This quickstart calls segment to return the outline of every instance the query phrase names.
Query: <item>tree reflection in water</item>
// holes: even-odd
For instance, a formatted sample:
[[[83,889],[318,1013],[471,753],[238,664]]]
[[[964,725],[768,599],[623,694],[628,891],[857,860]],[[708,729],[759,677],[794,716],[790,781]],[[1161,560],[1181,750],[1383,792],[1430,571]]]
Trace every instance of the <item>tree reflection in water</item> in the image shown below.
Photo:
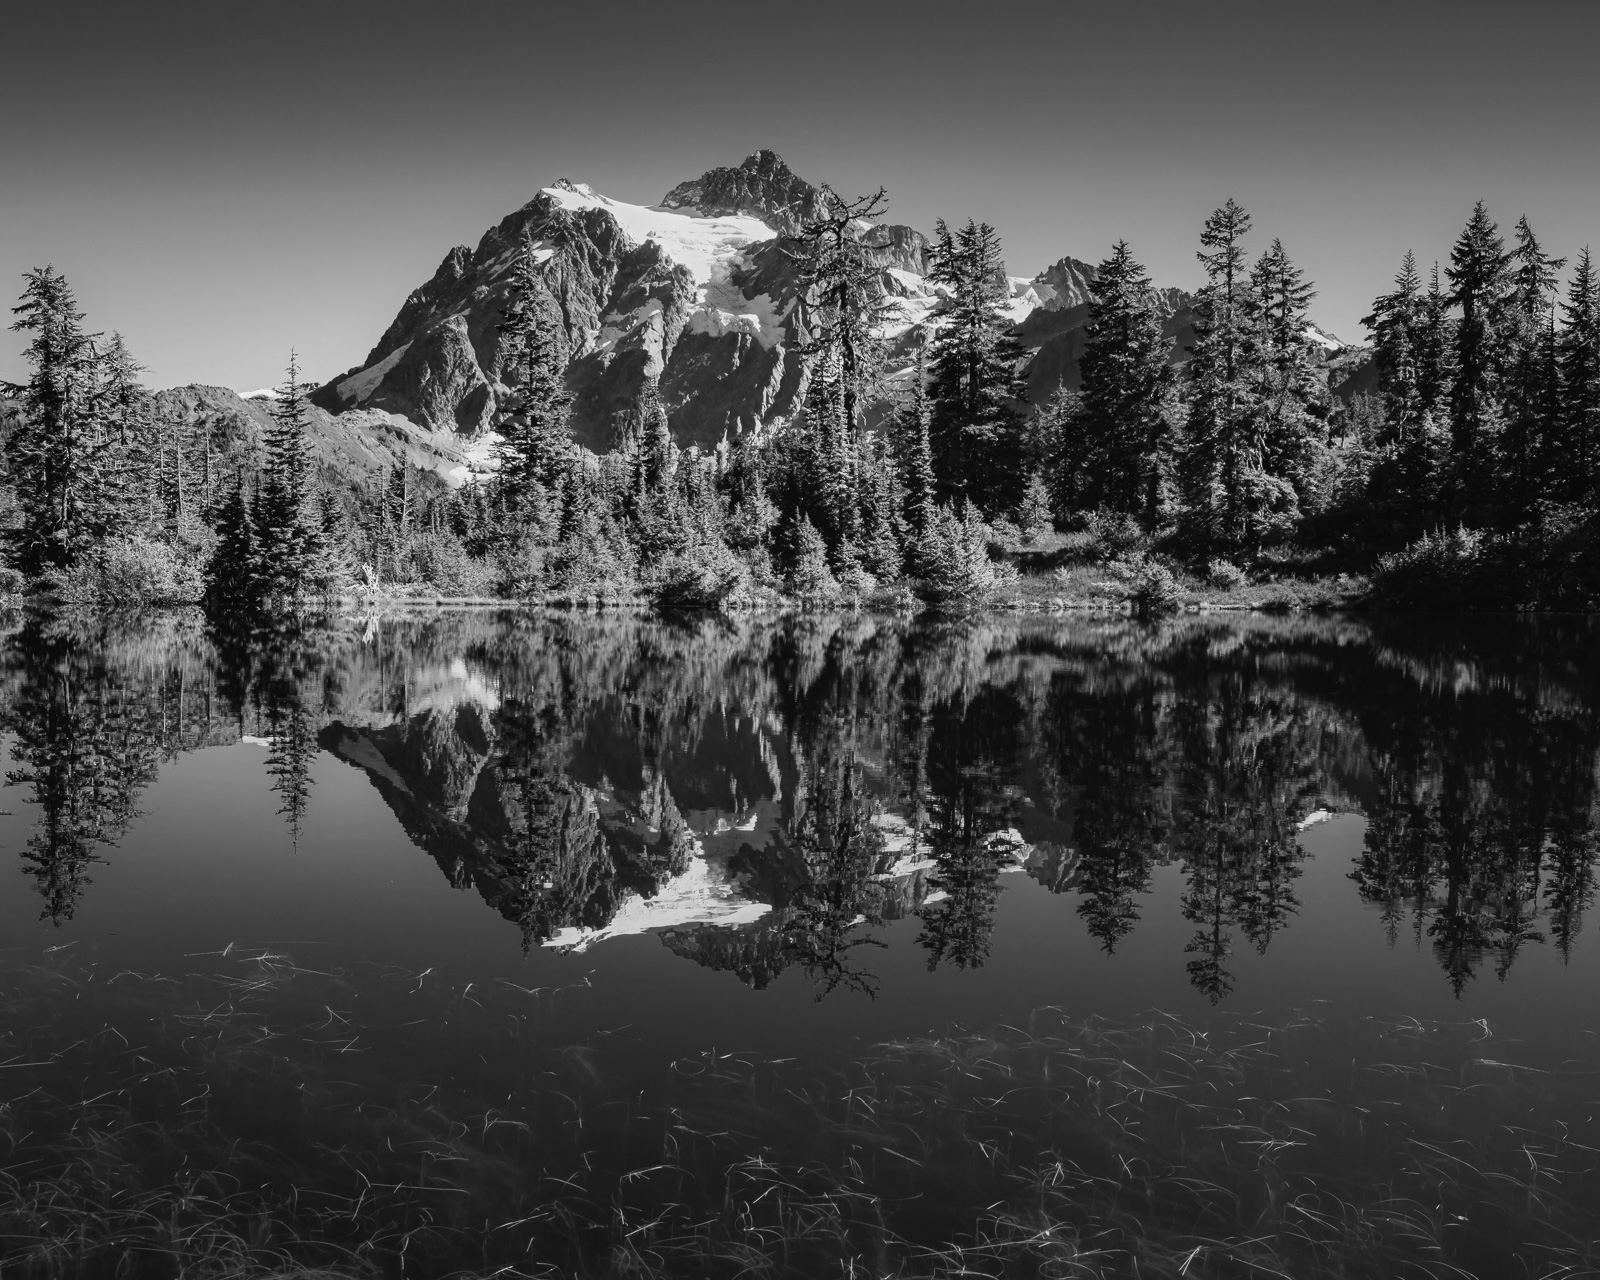
[[[1213,1002],[1227,997],[1239,948],[1265,953],[1301,910],[1302,824],[1319,807],[1364,814],[1365,842],[1351,873],[1355,893],[1377,907],[1384,937],[1425,940],[1457,993],[1486,966],[1502,978],[1530,946],[1570,953],[1595,894],[1597,765],[1600,761],[1596,630],[1586,621],[1182,620],[1152,629],[1117,620],[933,624],[856,618],[677,623],[463,613],[413,621],[337,622],[277,636],[216,635],[182,613],[129,624],[31,618],[10,634],[1,712],[31,829],[20,856],[52,920],[68,921],[91,884],[90,870],[139,818],[139,798],[166,759],[254,734],[267,741],[266,778],[293,843],[316,821],[312,763],[321,750],[364,772],[412,842],[520,931],[524,946],[587,946],[617,931],[655,930],[672,951],[762,986],[795,967],[817,993],[875,991],[869,960],[883,924],[915,915],[928,967],[978,968],[991,953],[1005,872],[1017,867],[1071,901],[1088,934],[1112,953],[1140,928],[1158,867],[1181,874],[1189,981]]]

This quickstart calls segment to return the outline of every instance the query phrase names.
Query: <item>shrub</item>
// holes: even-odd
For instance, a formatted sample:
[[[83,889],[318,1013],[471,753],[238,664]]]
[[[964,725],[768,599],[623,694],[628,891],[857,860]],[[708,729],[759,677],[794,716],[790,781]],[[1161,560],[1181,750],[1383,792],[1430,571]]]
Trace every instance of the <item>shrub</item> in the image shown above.
[[[1035,473],[1030,479],[1018,510],[1017,523],[1020,527],[1024,542],[1031,543],[1053,528],[1052,505],[1048,488],[1041,476]]]
[[[1096,509],[1084,518],[1084,531],[1088,538],[1084,551],[1091,558],[1109,561],[1145,551],[1151,543],[1148,536],[1133,517],[1125,513]]]
[[[749,580],[749,571],[744,561],[721,542],[706,542],[696,547],[668,556],[657,571],[653,599],[656,607],[662,609],[694,609],[721,608],[730,596]]]
[[[971,506],[961,518],[948,507],[939,505],[930,515],[926,532],[918,550],[917,561],[922,572],[916,584],[916,592],[924,601],[939,607],[968,607],[984,603],[1017,578],[1015,567],[993,561],[988,552],[989,531]]]
[[[472,557],[459,539],[447,533],[436,534],[426,531],[413,540],[409,558],[412,564],[415,580],[433,585],[441,594],[463,596],[483,596],[493,593],[496,579],[496,566],[488,560]]]
[[[1425,604],[1449,607],[1491,602],[1502,594],[1489,580],[1493,575],[1495,541],[1481,532],[1460,527],[1450,533],[1442,530],[1427,533],[1404,550],[1381,557],[1373,578],[1373,597],[1390,604]]]
[[[1180,588],[1172,572],[1165,564],[1151,557],[1145,557],[1133,580],[1130,601],[1136,612],[1143,616],[1158,616],[1176,612],[1180,605]]]
[[[62,602],[67,604],[131,606],[198,602],[204,595],[203,560],[197,559],[194,550],[136,534],[109,538],[91,555],[69,570],[55,570],[46,575],[46,585]]]
[[[1215,558],[1206,565],[1205,575],[1207,583],[1214,588],[1229,591],[1236,590],[1246,585],[1249,577],[1241,568],[1229,561]]]

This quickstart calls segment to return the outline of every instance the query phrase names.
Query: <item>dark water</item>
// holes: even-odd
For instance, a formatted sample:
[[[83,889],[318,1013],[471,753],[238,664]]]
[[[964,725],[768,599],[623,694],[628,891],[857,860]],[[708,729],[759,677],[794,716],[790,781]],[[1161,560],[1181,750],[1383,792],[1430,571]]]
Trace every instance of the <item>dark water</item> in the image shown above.
[[[528,1151],[490,1151],[508,1186],[533,1167],[644,1168],[664,1081],[729,1071],[729,1097],[766,1069],[786,1073],[788,1095],[847,1076],[882,1044],[1010,1035],[1047,1017],[1069,1026],[1147,1027],[1161,1017],[1204,1037],[1316,1015],[1323,1037],[1303,1067],[1310,1092],[1318,1057],[1351,1059],[1372,1026],[1446,1025],[1539,1072],[1569,1064],[1600,1028],[1600,963],[1593,916],[1600,764],[1600,629],[1581,619],[1182,619],[1156,629],[1109,619],[938,625],[879,619],[667,623],[461,614],[421,621],[347,622],[268,647],[223,643],[181,615],[122,625],[30,621],[8,637],[0,705],[9,748],[0,922],[12,992],[6,1062],[55,1064],[14,1074],[18,1116],[47,1094],[60,1108],[28,1123],[67,1144],[28,1150],[19,1195],[88,1131],[66,1111],[115,1093],[118,1126],[159,1126],[148,1168],[136,1142],[95,1194],[142,1195],[224,1150],[272,1151],[215,1198],[359,1166],[379,1140],[329,1116],[409,1116],[422,1186],[470,1158],[442,1148],[499,1124],[559,1132]],[[415,1274],[627,1270],[600,1191],[587,1188],[592,1223],[557,1249],[452,1208],[452,1243],[412,1244],[400,1229],[338,1265]],[[912,1189],[897,1240],[959,1235],[992,1190],[952,1173]],[[817,1159],[806,1131],[777,1125],[775,1101],[728,1124],[773,1161]],[[1518,1230],[1497,1218],[1468,1249],[1485,1275],[1510,1262]],[[852,1242],[807,1269],[852,1275]],[[457,1199],[486,1205],[500,1193],[462,1182]],[[187,1074],[205,1101],[161,1091]],[[1586,1122],[1554,1100],[1544,1121]],[[938,1271],[914,1251],[892,1266]],[[417,1138],[434,1106],[445,1129]],[[755,1251],[778,1267],[774,1234]]]

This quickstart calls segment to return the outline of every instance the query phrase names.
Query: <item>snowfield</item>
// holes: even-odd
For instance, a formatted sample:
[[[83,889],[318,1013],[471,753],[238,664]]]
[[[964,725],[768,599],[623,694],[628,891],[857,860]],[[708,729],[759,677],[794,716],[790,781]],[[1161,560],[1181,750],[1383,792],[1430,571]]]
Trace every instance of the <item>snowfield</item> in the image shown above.
[[[545,188],[543,193],[567,211],[599,209],[609,213],[636,244],[654,242],[670,261],[687,269],[697,287],[696,306],[688,318],[688,331],[716,336],[732,332],[744,332],[769,349],[782,340],[782,320],[786,314],[766,293],[748,299],[731,280],[733,269],[746,263],[741,250],[752,244],[773,239],[776,233],[758,218],[742,215],[703,217],[692,213],[613,200],[578,182]],[[638,315],[607,318],[595,343],[603,351],[650,318]],[[535,253],[549,254],[540,247]]]

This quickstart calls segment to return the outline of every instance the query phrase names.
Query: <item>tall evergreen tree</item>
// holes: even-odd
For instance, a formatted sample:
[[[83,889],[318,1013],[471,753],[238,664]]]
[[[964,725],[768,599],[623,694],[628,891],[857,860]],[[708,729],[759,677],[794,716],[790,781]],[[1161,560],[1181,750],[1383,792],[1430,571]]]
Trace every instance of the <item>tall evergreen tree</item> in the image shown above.
[[[1262,397],[1263,313],[1254,296],[1241,241],[1252,225],[1248,213],[1231,199],[1207,219],[1201,234],[1202,249],[1197,255],[1209,279],[1195,298],[1195,341],[1185,372],[1189,403],[1186,446],[1182,462],[1184,511],[1183,520],[1191,542],[1233,552],[1254,552],[1269,533],[1282,528],[1293,509],[1293,486],[1265,471]]]
[[[989,515],[1012,508],[1021,497],[1025,463],[1020,406],[1024,396],[1019,374],[1023,356],[1004,306],[1010,295],[997,233],[989,224],[970,221],[954,233],[940,219],[931,249],[928,281],[950,289],[950,307],[932,340],[930,433],[937,493],[942,500],[973,500]]]
[[[1078,413],[1065,425],[1057,490],[1077,509],[1105,508],[1138,516],[1147,527],[1153,527],[1159,515],[1163,477],[1169,469],[1171,438],[1165,403],[1173,381],[1162,317],[1154,306],[1150,280],[1123,240],[1099,266],[1090,288],[1091,297],[1080,366],[1082,381]]]
[[[64,277],[49,266],[28,271],[11,330],[33,334],[24,357],[31,369],[28,381],[19,388],[23,419],[8,441],[8,453],[23,519],[15,535],[16,566],[27,574],[72,566],[104,536],[115,515],[105,507],[108,439],[104,426],[100,393],[101,362],[94,335],[87,333],[72,289]]]
[[[882,327],[892,306],[882,287],[882,269],[862,240],[862,229],[887,211],[884,190],[847,202],[825,186],[822,190],[822,214],[802,225],[796,237],[799,247],[793,251],[801,290],[800,323],[809,377],[805,416],[819,468],[816,479],[821,500],[810,513],[832,550],[860,540],[860,452],[867,408],[876,397],[883,364]]]
[[[501,328],[500,378],[510,391],[496,426],[502,438],[496,448],[498,463],[496,484],[513,525],[518,532],[526,532],[549,507],[573,449],[569,421],[571,398],[565,383],[560,321],[537,270],[537,262],[531,241],[525,244],[511,278]]]
[[[272,411],[272,424],[267,433],[263,474],[254,505],[255,532],[260,545],[262,598],[296,606],[322,587],[324,571],[320,513],[313,496],[312,460],[309,447],[309,388],[301,379],[296,353],[291,352],[285,383],[279,389]]]
[[[935,500],[935,480],[930,432],[930,411],[927,393],[927,344],[922,342],[917,348],[912,373],[910,395],[900,405],[893,421],[895,455],[901,479],[903,500],[902,516],[913,543],[925,534]]]
[[[1556,276],[1566,261],[1545,254],[1525,215],[1516,224],[1516,244],[1509,257],[1511,292],[1507,307],[1504,363],[1505,425],[1502,453],[1514,523],[1532,509],[1547,489],[1548,469],[1557,430],[1555,418],[1559,410],[1554,328]]]
[[[1570,501],[1585,503],[1591,511],[1600,508],[1600,275],[1595,269],[1587,246],[1579,255],[1564,307],[1564,323],[1558,353],[1561,394],[1559,434],[1554,442],[1554,473],[1558,479],[1557,492]]]
[[[1451,286],[1450,300],[1462,310],[1455,332],[1455,374],[1450,392],[1450,414],[1453,473],[1453,514],[1474,523],[1481,522],[1491,499],[1495,461],[1503,425],[1500,397],[1506,350],[1506,310],[1511,297],[1510,259],[1497,226],[1480,200],[1453,247],[1447,275]]]
[[[1261,352],[1259,371],[1260,438],[1263,470],[1292,484],[1297,507],[1307,499],[1318,456],[1326,438],[1327,397],[1307,336],[1309,304],[1316,292],[1288,256],[1280,239],[1275,240],[1253,269],[1251,277],[1251,304],[1259,309]]]

